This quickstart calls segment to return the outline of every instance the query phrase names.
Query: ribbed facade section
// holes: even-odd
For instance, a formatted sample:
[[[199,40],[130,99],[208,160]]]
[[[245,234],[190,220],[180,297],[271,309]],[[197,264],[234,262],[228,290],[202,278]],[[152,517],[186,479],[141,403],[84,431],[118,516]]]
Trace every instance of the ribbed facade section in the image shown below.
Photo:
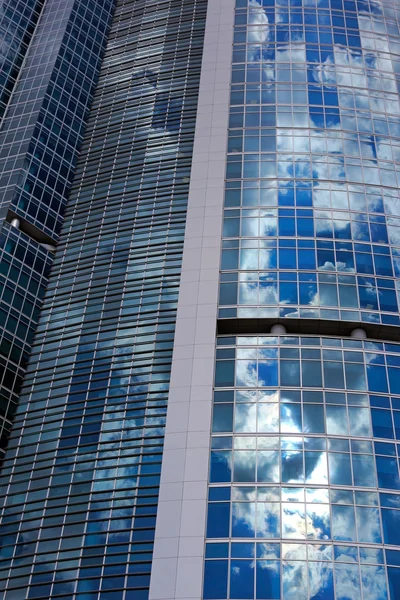
[[[131,0],[117,3],[64,222],[31,355],[31,359],[3,471],[3,590],[4,600],[20,598],[145,600],[148,596],[172,352],[178,295],[207,2],[203,0]]]

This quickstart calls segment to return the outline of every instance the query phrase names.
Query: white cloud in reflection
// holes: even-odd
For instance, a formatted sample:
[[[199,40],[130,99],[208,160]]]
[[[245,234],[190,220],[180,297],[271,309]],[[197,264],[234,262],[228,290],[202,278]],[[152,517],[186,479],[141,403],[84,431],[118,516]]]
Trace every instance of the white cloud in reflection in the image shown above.
[[[241,522],[245,524],[250,532],[255,532],[256,524],[256,504],[253,502],[242,502],[240,503],[234,503],[232,506],[232,513],[233,527],[237,524]]]
[[[307,587],[307,580],[306,563],[298,561],[298,562],[289,562],[284,562],[283,569],[283,596],[284,600],[305,600],[308,598]]]
[[[387,600],[387,588],[384,567],[378,566],[362,566],[361,569],[363,593],[364,593],[364,598],[368,598],[368,600]]]
[[[276,52],[276,59],[277,63],[303,63],[304,67],[304,81],[306,81],[306,71],[305,67],[306,59],[306,48],[305,44],[300,44],[289,44],[285,46],[280,47]],[[279,64],[277,64],[277,69],[279,69]]]
[[[249,0],[247,36],[248,42],[247,52],[249,61],[253,61],[262,49],[263,45],[267,43],[269,36],[269,23],[267,14],[261,4],[258,0]]]
[[[342,598],[346,598],[346,600],[359,600],[360,596],[359,573],[358,565],[338,563],[335,570],[336,590],[338,597]]]
[[[267,403],[265,404],[259,404],[258,411],[258,417],[257,428],[258,432],[279,432],[279,403]]]
[[[316,64],[313,70],[313,74],[315,81],[321,84],[330,85],[334,86],[337,82],[336,77],[336,69],[334,60],[333,56],[328,56],[324,63]]]
[[[257,371],[256,362],[244,361],[236,361],[236,377],[237,385],[244,387],[255,387],[257,380]]]
[[[259,304],[263,305],[276,304],[278,303],[278,294],[276,286],[271,285],[267,287],[261,287],[259,291]]]
[[[325,452],[318,453],[307,453],[307,455],[313,454],[313,457],[318,455],[318,459],[315,463],[313,470],[307,474],[307,483],[315,484],[319,484],[319,485],[328,483],[327,462],[327,457]]]

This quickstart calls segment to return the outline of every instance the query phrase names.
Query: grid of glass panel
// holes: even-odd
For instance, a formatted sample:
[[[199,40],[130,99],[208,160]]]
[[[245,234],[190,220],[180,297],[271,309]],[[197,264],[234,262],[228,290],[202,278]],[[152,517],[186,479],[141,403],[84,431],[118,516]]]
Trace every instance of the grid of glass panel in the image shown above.
[[[300,318],[399,325],[399,94],[400,56],[398,6],[385,1],[343,0],[290,0],[236,0],[219,306],[219,319],[226,319],[223,331],[229,331],[229,318]],[[204,589],[204,599],[361,600],[394,600],[400,597],[399,541],[400,503],[399,449],[400,397],[399,344],[353,339],[262,335],[217,338]]]
[[[0,436],[0,454],[4,452],[33,337],[52,259],[54,249],[42,243],[56,241],[83,131],[100,66],[101,57],[113,6],[112,0],[101,2],[64,2],[60,0],[47,0],[2,124],[0,139],[0,202],[2,213],[0,220],[2,248],[0,267],[2,278],[0,318],[1,408],[2,424]],[[15,2],[12,23],[19,22],[21,28],[25,18],[21,2]],[[11,228],[4,218],[10,221],[18,214],[22,230]],[[11,18],[10,6],[6,9],[4,14]]]
[[[321,0],[311,3],[264,0],[236,0],[232,77],[219,317],[297,317],[369,322],[399,325],[398,307],[399,247],[399,166],[400,107],[398,91],[400,67],[398,7],[385,2]]]
[[[218,338],[213,413],[204,595],[205,599],[332,599],[395,600],[400,589],[400,551],[399,547],[400,497],[399,458],[400,454],[400,344],[349,339],[269,335],[247,337],[243,336]]]
[[[207,2],[203,0],[122,0],[117,3],[62,232],[37,331],[20,404],[3,468],[4,494],[1,586],[4,600],[43,598],[70,600],[147,600],[148,594],[175,323]]]
[[[48,274],[52,260],[51,253],[8,224],[4,224],[0,236],[0,370],[1,374],[0,391],[0,451],[4,452],[18,402],[23,377],[46,286]]]
[[[0,80],[0,119],[2,118],[13,90],[25,56],[32,38],[40,14],[43,6],[43,0],[7,0],[1,4],[0,13],[0,65],[1,69]]]
[[[67,197],[69,191],[82,138],[100,67],[114,2],[110,0],[65,3],[60,0],[50,0],[46,4],[37,32],[6,117],[3,138],[5,145],[1,158],[2,177],[0,184],[8,184],[4,192],[4,199],[9,201],[11,212],[36,227],[44,237],[57,241],[61,226]],[[53,44],[48,44],[50,31]]]

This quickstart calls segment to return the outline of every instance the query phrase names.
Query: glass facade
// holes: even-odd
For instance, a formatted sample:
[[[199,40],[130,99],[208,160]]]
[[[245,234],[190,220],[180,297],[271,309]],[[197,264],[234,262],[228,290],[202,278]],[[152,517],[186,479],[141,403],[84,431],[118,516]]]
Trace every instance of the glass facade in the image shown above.
[[[238,336],[218,338],[212,433],[204,598],[308,599],[313,598],[395,599],[400,573],[399,550],[400,486],[399,467],[400,443],[400,344],[349,339],[269,335],[253,337]],[[222,587],[215,589],[215,577]]]
[[[320,1],[309,3],[238,0],[236,4],[223,247],[220,301],[220,317],[265,317],[325,319],[399,325],[398,307],[399,247],[398,137],[400,133],[398,82],[400,67],[397,7],[387,2]]]
[[[76,600],[146,600],[148,596],[167,403],[182,256],[207,0],[120,0],[116,6],[58,246],[42,308],[18,410],[3,467],[3,495],[0,598],[6,600],[29,598]],[[41,201],[31,197],[27,203],[14,210],[34,227],[40,219]],[[44,191],[47,183],[30,170],[25,179]],[[31,214],[31,206],[39,206],[39,213]],[[18,198],[25,198],[26,186]]]
[[[0,13],[0,64],[1,68],[0,83],[0,118],[3,116],[17,79],[19,74],[41,12],[43,5],[43,0],[7,0],[1,4]]]
[[[0,134],[0,326],[5,327],[0,342],[0,413],[4,418],[3,446],[15,412],[15,421],[2,471],[0,549],[0,600],[399,600],[400,590],[400,8],[383,0],[46,0],[43,4],[15,1],[6,16],[24,14],[25,37],[10,24],[6,106]]]
[[[5,53],[1,77],[8,77],[0,97],[9,99],[0,134],[0,285],[0,359],[1,367],[0,396],[0,452],[3,456],[17,404],[22,380],[44,294],[79,149],[100,65],[114,1],[91,2],[48,0],[43,8],[39,22],[37,12],[40,2],[3,2],[0,24],[0,29],[8,23],[1,51]],[[21,64],[25,52],[26,56],[15,83],[17,65]],[[3,112],[4,105],[0,103],[0,116]],[[26,55],[28,37],[31,43]]]
[[[219,303],[220,330],[225,335],[217,337],[208,499],[203,599],[357,600],[395,600],[400,597],[400,445],[400,346],[384,340],[385,327],[379,340],[317,336],[322,323],[332,321],[331,330],[347,320],[367,330],[370,323],[395,327],[400,324],[399,307],[399,111],[400,59],[398,6],[388,3],[345,0],[290,1],[236,0]],[[264,334],[277,321],[300,334],[305,329],[300,320],[307,319],[307,336]],[[245,330],[252,318],[251,332]]]

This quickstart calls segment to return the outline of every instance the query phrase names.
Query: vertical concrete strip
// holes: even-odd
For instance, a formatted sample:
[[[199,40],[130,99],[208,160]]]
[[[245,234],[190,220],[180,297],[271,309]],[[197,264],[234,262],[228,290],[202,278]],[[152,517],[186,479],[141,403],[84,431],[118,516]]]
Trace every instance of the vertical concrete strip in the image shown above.
[[[234,13],[235,0],[210,0],[208,5],[191,178],[174,348],[156,531],[149,600],[201,600],[202,590],[211,415],[220,256],[228,122]]]

